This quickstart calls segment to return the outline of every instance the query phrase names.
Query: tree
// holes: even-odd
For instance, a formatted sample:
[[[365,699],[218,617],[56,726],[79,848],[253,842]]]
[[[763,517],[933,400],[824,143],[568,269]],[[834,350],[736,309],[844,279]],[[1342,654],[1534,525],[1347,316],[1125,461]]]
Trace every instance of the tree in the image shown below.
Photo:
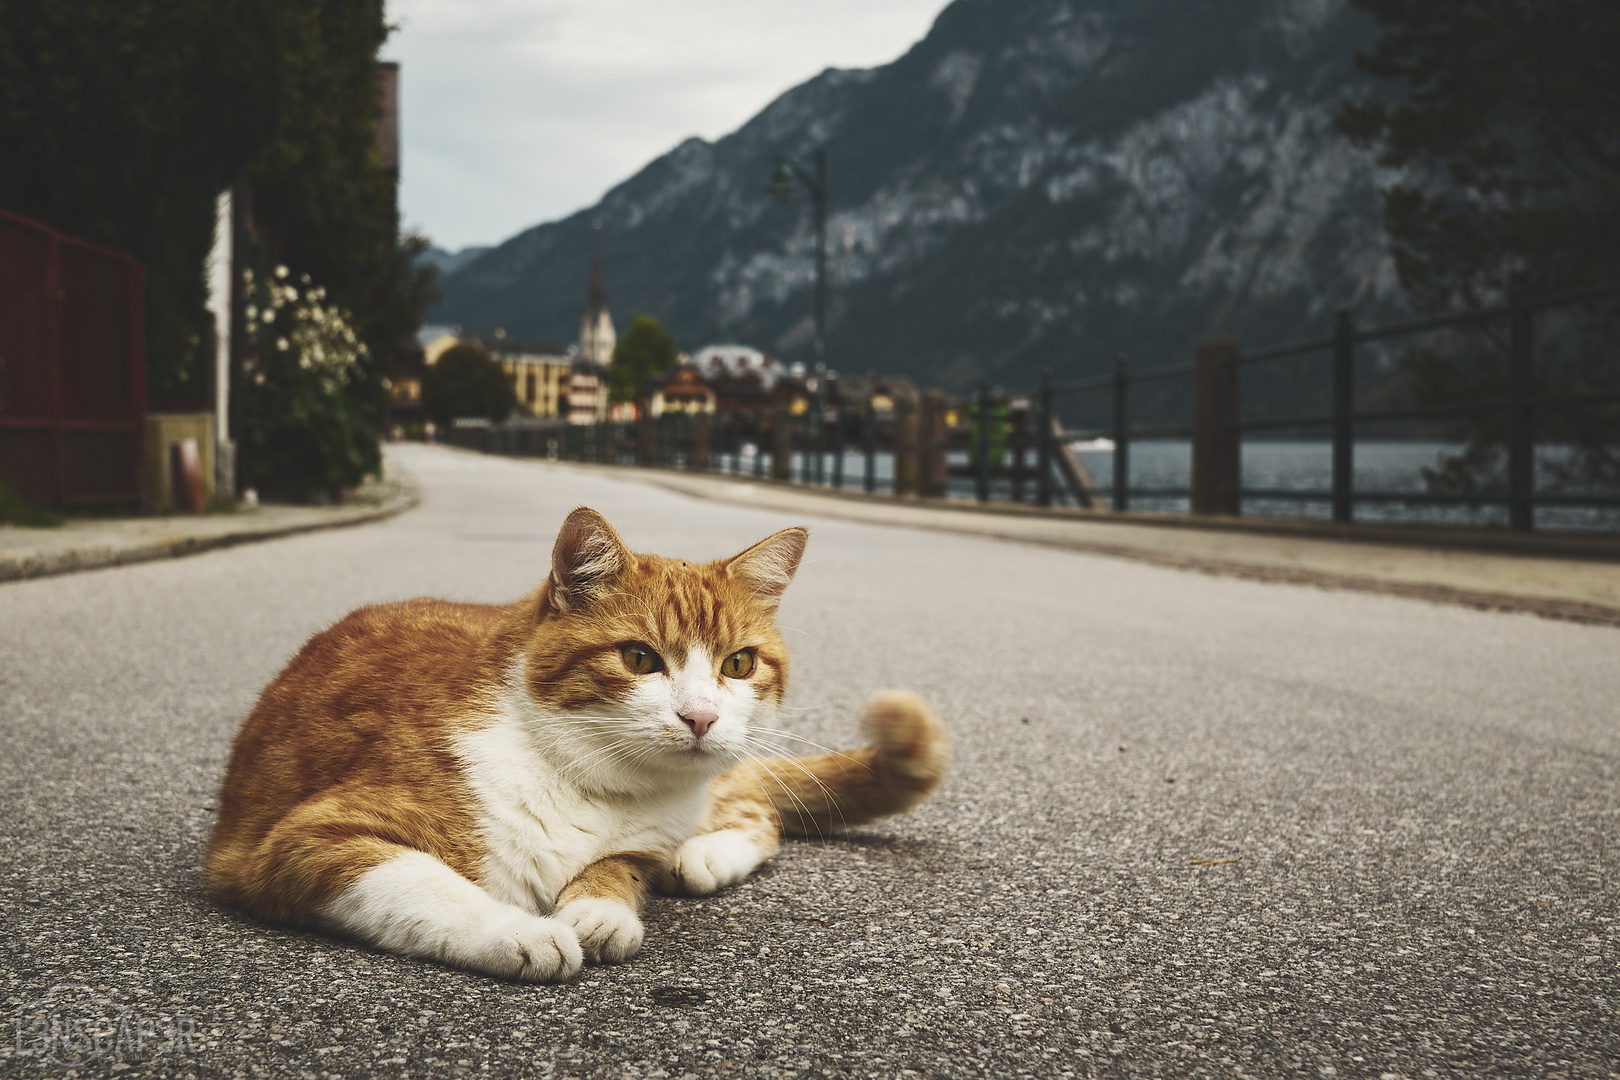
[[[393,336],[410,331],[389,299],[399,280],[392,179],[377,165],[375,128],[379,109],[376,55],[388,32],[381,0],[7,0],[0,31],[0,204],[73,234],[133,254],[147,264],[149,394],[154,398],[205,397],[208,377],[205,261],[213,241],[215,196],[240,179],[253,185],[255,219],[271,239],[263,262],[310,274],[353,314],[374,358],[390,355]],[[348,390],[381,400],[377,373],[366,371]]]
[[[233,181],[258,149],[274,109],[274,56],[266,45],[276,18],[272,0],[245,0],[227,5],[210,0],[6,0],[0,24],[0,204],[66,232],[132,254],[146,263],[148,394],[154,398],[204,398],[208,390],[205,260],[212,245],[216,195]]]
[[[496,361],[480,350],[466,345],[457,345],[445,351],[428,369],[423,381],[422,396],[424,407],[437,424],[448,427],[455,418],[483,418],[495,422],[504,421],[516,407],[517,399],[511,383]]]
[[[1474,309],[1502,300],[1515,280],[1534,293],[1620,280],[1620,81],[1613,77],[1614,56],[1620,55],[1620,6],[1608,0],[1351,0],[1378,18],[1382,32],[1372,51],[1358,56],[1358,65],[1386,82],[1387,97],[1347,102],[1339,115],[1339,127],[1357,143],[1380,151],[1380,163],[1397,170],[1399,179],[1383,191],[1385,223],[1397,272],[1411,306],[1426,314]],[[1466,355],[1417,350],[1404,359],[1418,404],[1502,396],[1506,389],[1506,357],[1500,334],[1491,335]],[[1541,393],[1582,395],[1620,384],[1620,363],[1610,347],[1617,326],[1613,307],[1589,309],[1569,322],[1575,345],[1536,371]],[[1537,416],[1540,438],[1572,441],[1578,453],[1563,465],[1565,480],[1620,480],[1615,441],[1620,421],[1616,408],[1588,405]],[[1436,488],[1471,491],[1497,489],[1506,428],[1502,418],[1487,415],[1453,424],[1451,434],[1468,440],[1468,450],[1428,476]]]
[[[608,381],[610,400],[617,402],[641,401],[653,379],[669,372],[677,363],[679,352],[675,339],[656,318],[648,315],[637,315],[618,339],[609,368]]]

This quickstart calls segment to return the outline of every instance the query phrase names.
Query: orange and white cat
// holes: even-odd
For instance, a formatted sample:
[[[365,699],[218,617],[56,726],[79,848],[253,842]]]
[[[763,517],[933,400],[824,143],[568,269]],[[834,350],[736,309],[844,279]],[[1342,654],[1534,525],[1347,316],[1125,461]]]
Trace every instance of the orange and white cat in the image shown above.
[[[586,962],[617,962],[636,954],[644,940],[639,911],[647,887],[703,895],[743,878],[778,850],[780,834],[812,834],[907,810],[934,790],[950,765],[949,738],[924,701],[910,694],[881,693],[869,705],[863,721],[873,744],[860,750],[798,758],[756,758],[751,753],[783,701],[789,662],[774,617],[809,537],[805,529],[785,529],[730,559],[702,565],[630,552],[602,516],[582,507],[569,515],[555,541],[550,574],[533,594],[504,607],[422,599],[361,609],[311,639],[265,691],[234,742],[206,872],[220,897],[266,920],[322,927],[401,953],[500,976],[540,981],[570,978]]]

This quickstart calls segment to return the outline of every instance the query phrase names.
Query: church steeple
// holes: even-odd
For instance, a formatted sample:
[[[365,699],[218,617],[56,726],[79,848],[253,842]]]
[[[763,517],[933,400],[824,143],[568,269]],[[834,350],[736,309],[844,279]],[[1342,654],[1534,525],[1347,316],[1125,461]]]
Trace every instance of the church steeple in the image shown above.
[[[607,292],[603,275],[601,255],[598,247],[593,252],[589,281],[587,311],[593,314],[607,309]]]
[[[605,366],[611,361],[616,342],[616,334],[608,308],[607,291],[603,272],[599,238],[603,220],[597,218],[592,221],[592,255],[589,279],[586,312],[582,321],[580,339],[580,356],[589,362]]]

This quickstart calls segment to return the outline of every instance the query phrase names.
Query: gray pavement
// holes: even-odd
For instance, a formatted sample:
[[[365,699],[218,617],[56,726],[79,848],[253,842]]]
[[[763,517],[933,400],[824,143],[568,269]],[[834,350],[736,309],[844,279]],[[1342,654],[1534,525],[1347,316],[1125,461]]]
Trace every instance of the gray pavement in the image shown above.
[[[1394,597],[1218,577],[1089,553],[701,500],[612,474],[402,446],[423,495],[418,509],[385,522],[173,560],[0,585],[0,982],[24,1026],[0,1043],[0,1075],[791,1076],[1620,1076],[1620,630]],[[811,550],[782,610],[794,656],[791,727],[825,744],[852,741],[852,716],[870,690],[897,685],[927,694],[955,733],[959,766],[938,797],[914,814],[824,842],[795,842],[749,883],[707,900],[656,899],[642,956],[560,987],[509,984],[254,923],[218,907],[201,892],[198,869],[228,741],[261,686],[310,633],[361,603],[425,594],[489,601],[512,598],[543,576],[553,529],[580,503],[602,510],[635,548],[702,559],[726,554],[787,523],[812,526]],[[122,1017],[143,1047],[74,1044],[76,1067],[31,1054],[44,1001],[60,1017]]]
[[[340,503],[328,505],[261,505],[222,512],[117,518],[75,518],[55,528],[0,526],[0,582],[26,579],[191,555],[210,550],[323,529],[363,524],[390,517],[415,505],[415,491],[387,471],[383,477],[369,479]]]

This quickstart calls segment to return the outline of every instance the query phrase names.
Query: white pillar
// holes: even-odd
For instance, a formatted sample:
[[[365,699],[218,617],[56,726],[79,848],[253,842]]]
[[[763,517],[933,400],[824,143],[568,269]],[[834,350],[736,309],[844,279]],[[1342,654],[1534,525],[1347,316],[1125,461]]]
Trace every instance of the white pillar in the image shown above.
[[[232,193],[228,188],[217,197],[214,240],[208,263],[208,310],[213,314],[216,333],[214,416],[215,454],[215,491],[223,496],[234,496],[234,434],[230,429],[230,359],[231,353],[233,262]]]

